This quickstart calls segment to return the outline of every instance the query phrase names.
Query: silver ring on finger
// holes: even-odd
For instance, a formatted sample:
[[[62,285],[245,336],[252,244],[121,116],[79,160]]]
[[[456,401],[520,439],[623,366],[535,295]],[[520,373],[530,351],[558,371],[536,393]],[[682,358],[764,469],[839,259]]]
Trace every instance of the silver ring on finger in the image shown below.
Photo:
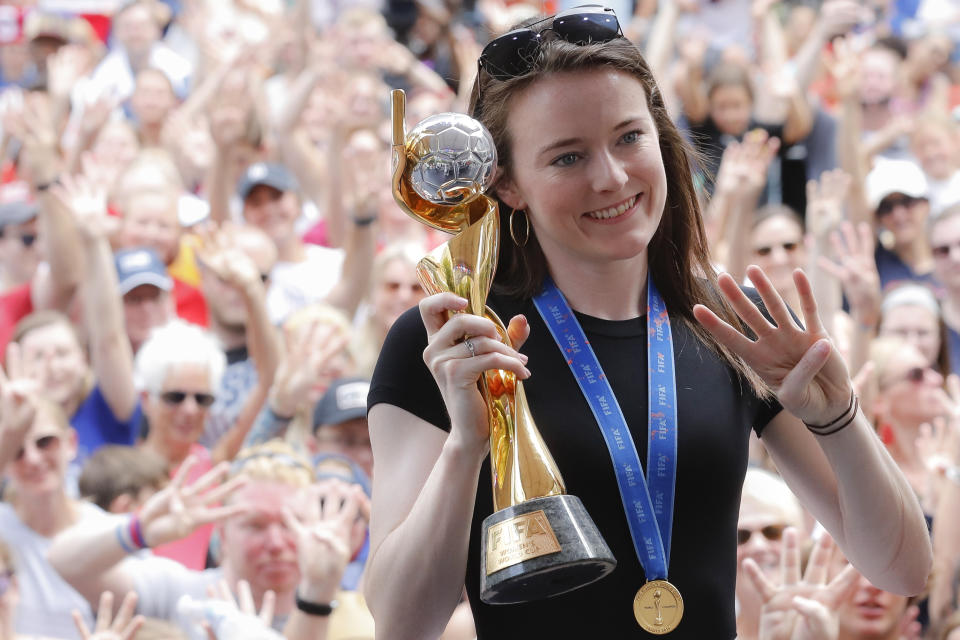
[[[470,357],[474,357],[476,355],[475,346],[469,338],[465,338],[464,343],[469,351]]]

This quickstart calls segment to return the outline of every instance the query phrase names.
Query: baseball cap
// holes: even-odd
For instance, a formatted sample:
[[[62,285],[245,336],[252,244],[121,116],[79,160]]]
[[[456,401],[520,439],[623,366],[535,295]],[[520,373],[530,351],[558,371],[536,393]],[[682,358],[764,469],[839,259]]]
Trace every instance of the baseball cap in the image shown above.
[[[245,200],[256,186],[265,185],[282,192],[298,190],[298,183],[292,174],[280,164],[259,162],[249,166],[238,184],[237,193],[241,200]]]
[[[165,266],[159,256],[153,249],[147,248],[123,249],[115,253],[115,263],[121,295],[125,295],[136,287],[143,285],[152,285],[165,291],[170,291],[174,283],[168,274]]]
[[[313,426],[314,430],[323,425],[333,425],[359,418],[367,418],[367,397],[370,385],[369,380],[361,377],[340,378],[333,382],[315,407],[313,419]]]
[[[869,206],[875,211],[883,199],[892,194],[898,193],[915,198],[929,198],[929,191],[927,181],[922,171],[915,163],[904,160],[879,160],[875,166],[866,177],[866,190]]]
[[[28,183],[17,181],[0,186],[0,229],[8,225],[21,224],[35,218],[38,213],[38,208],[30,193]]]

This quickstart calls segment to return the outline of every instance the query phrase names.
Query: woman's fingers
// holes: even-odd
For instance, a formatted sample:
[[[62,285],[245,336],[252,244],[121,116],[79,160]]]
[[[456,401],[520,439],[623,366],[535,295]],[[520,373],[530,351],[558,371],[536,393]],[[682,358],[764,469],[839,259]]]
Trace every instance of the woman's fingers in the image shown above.
[[[507,334],[514,349],[519,350],[530,335],[530,327],[529,323],[524,315],[517,315],[510,319],[507,329]]]
[[[777,329],[766,318],[755,304],[740,288],[733,278],[728,274],[721,274],[718,278],[718,283],[723,294],[735,312],[751,330],[755,335],[762,338]],[[761,270],[757,277],[766,280]],[[748,276],[751,271],[748,266]],[[762,286],[755,281],[755,285]]]
[[[458,313],[429,337],[429,344],[444,347],[459,344],[465,336],[476,337],[482,336],[500,341],[500,335],[495,324],[489,319],[471,314],[463,313]]]
[[[833,607],[838,606],[849,598],[858,586],[860,575],[852,565],[847,564],[845,568],[836,576],[830,582],[827,586],[827,605]]]
[[[712,310],[701,304],[696,304],[693,309],[694,316],[701,325],[722,345],[749,361],[748,355],[755,343],[715,314]]]
[[[461,311],[467,308],[467,300],[452,293],[447,292],[426,297],[418,304],[428,336],[435,334],[447,322],[450,311]]]
[[[272,624],[276,602],[276,594],[272,589],[268,589],[264,594],[261,605],[261,609],[258,615],[259,618],[264,625],[268,627]]]
[[[794,327],[798,328],[786,304],[763,270],[755,265],[750,265],[747,269],[747,274],[759,294],[764,305],[778,328]],[[744,295],[743,296],[769,327],[769,322],[764,317],[755,303]],[[764,335],[758,332],[758,336]]]
[[[792,369],[786,374],[777,392],[778,397],[784,406],[794,409],[802,405],[806,399],[809,386],[818,373],[822,370],[831,355],[832,346],[828,339],[821,339],[811,345]]]
[[[109,629],[112,621],[113,594],[109,591],[103,591],[100,596],[95,627],[95,632],[101,632]]]
[[[794,283],[800,298],[801,309],[803,316],[805,329],[807,333],[815,335],[827,335],[819,316],[818,308],[811,283],[805,273],[800,269],[796,269],[793,273],[793,277]],[[785,312],[787,305],[783,305]]]

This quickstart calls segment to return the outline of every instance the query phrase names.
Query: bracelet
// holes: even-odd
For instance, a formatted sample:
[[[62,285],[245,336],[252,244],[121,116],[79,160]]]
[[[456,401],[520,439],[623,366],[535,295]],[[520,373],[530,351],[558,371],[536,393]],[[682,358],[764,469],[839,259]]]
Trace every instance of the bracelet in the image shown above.
[[[117,541],[120,547],[129,555],[138,550],[129,543],[125,534],[128,529],[128,525],[124,523],[118,523],[115,530]]]
[[[315,603],[303,600],[297,590],[295,597],[295,604],[298,610],[309,615],[322,617],[329,616],[338,605],[338,601],[333,600],[329,603]]]
[[[804,423],[807,428],[815,435],[822,436],[831,435],[838,432],[851,424],[857,415],[859,408],[859,400],[855,393],[852,393],[850,404],[847,409],[836,419],[825,425],[812,425],[808,423]]]
[[[809,429],[816,430],[821,430],[826,429],[841,421],[851,410],[855,403],[856,395],[852,391],[850,401],[846,410],[844,410],[838,418],[824,425],[815,425],[804,422],[804,423]]]
[[[149,547],[143,536],[140,519],[137,515],[133,515],[130,520],[129,527],[130,538],[134,546],[138,549],[144,549]]]

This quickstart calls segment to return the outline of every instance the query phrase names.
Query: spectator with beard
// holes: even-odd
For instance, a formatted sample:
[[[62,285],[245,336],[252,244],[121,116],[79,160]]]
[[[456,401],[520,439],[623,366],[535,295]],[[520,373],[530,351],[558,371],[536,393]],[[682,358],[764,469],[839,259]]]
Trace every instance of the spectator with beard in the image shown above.
[[[259,611],[268,590],[277,594],[273,629],[287,631],[287,637],[323,639],[336,616],[309,615],[295,605],[295,593],[303,602],[319,604],[330,603],[338,590],[341,574],[354,550],[361,544],[366,522],[361,516],[368,508],[362,490],[335,483],[313,485],[313,470],[307,461],[286,444],[275,442],[244,450],[230,468],[231,480],[209,491],[203,491],[228,474],[226,465],[215,468],[191,486],[183,482],[192,458],[169,486],[150,499],[138,515],[108,520],[95,527],[68,529],[55,541],[49,552],[52,565],[92,603],[106,589],[120,594],[132,589],[138,593],[138,613],[179,623],[195,639],[209,636],[183,619],[176,605],[182,595],[204,600],[207,587],[225,579],[233,592],[239,580],[249,581],[255,606]],[[187,570],[164,559],[148,556],[130,556],[134,543],[124,534],[135,521],[143,535],[139,541],[153,546],[191,533],[197,526],[218,520],[223,553],[221,567],[200,572]],[[321,498],[337,507],[320,511]],[[180,512],[170,507],[182,499]],[[221,499],[225,506],[210,506]]]
[[[217,232],[208,234],[198,255],[204,293],[208,303],[210,329],[224,347],[227,366],[216,394],[217,398],[211,407],[200,443],[214,451],[214,458],[230,459],[237,453],[263,404],[274,378],[279,358],[279,343],[266,312],[266,287],[269,282],[269,275],[276,261],[276,249],[268,236],[254,226],[226,225]]]

